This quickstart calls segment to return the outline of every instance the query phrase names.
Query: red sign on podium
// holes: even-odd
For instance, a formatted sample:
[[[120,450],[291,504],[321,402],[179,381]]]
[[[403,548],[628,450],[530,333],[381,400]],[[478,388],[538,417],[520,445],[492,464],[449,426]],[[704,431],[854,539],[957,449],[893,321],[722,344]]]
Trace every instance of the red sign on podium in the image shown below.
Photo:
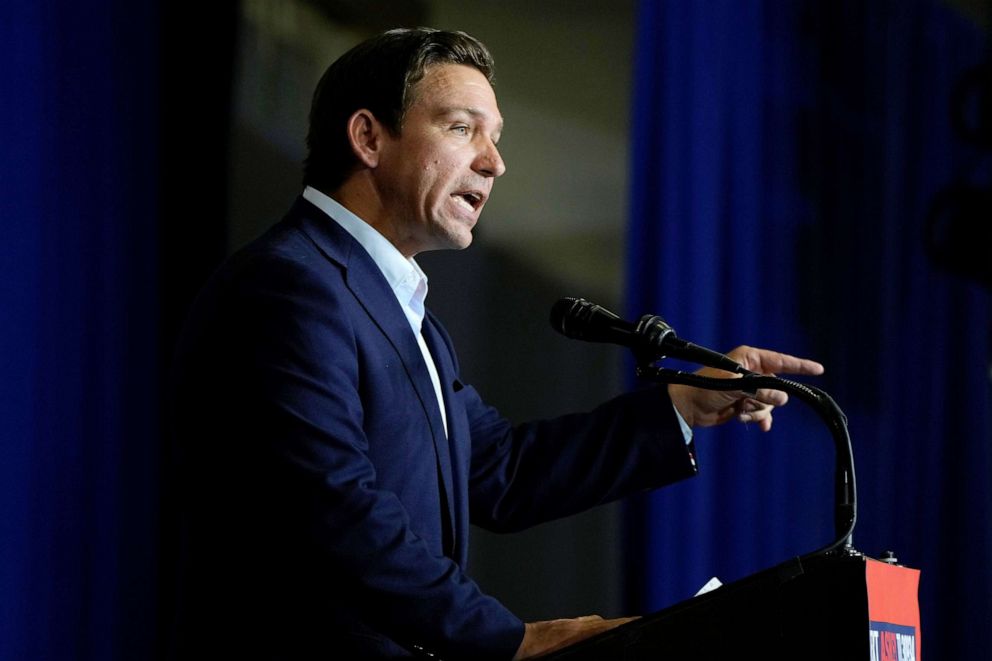
[[[869,623],[870,661],[921,661],[921,637],[918,598],[919,570],[868,559],[866,563],[866,577]]]

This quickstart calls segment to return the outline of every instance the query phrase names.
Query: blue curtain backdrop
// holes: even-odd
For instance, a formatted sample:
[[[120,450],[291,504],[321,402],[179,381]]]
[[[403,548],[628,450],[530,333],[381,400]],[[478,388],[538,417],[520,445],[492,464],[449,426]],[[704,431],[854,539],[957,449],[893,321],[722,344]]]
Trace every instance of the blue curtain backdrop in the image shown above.
[[[0,4],[0,129],[4,145],[0,151],[0,376],[0,659],[150,659],[155,632],[158,432],[157,401],[157,23],[153,3],[8,1]]]
[[[769,2],[642,0],[639,15],[632,142],[633,162],[627,313],[633,319],[648,311],[663,315],[681,336],[723,351],[743,342],[816,358],[826,365],[827,374],[809,381],[831,394],[849,417],[859,488],[859,516],[854,546],[874,558],[891,549],[903,564],[921,569],[922,648],[929,659],[959,659],[992,646],[992,476],[989,405],[989,294],[977,282],[934,268],[923,238],[931,201],[946,186],[987,171],[988,153],[964,142],[952,129],[950,101],[956,80],[987,56],[981,30],[938,4],[846,1]],[[825,427],[796,399],[778,414],[771,434],[737,425],[697,432],[701,476],[642,499],[629,508],[632,605],[645,613],[688,598],[712,576],[731,581],[832,541],[832,443]]]

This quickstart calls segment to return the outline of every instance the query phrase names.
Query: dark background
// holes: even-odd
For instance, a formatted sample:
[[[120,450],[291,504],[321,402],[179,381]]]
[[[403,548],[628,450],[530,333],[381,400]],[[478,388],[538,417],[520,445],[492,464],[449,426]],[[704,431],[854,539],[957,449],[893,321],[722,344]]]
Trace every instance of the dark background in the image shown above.
[[[153,659],[167,629],[170,598],[169,474],[164,471],[168,420],[162,400],[171,345],[192,296],[219,260],[276,220],[298,191],[306,113],[313,84],[330,60],[367,35],[402,24],[464,29],[488,43],[497,60],[497,91],[507,127],[501,147],[508,166],[469,251],[422,256],[431,281],[430,303],[456,337],[466,377],[511,418],[542,416],[590,406],[630,384],[629,367],[618,349],[563,340],[547,326],[548,309],[559,296],[581,295],[628,314],[663,313],[682,335],[724,349],[743,340],[814,356],[828,365],[825,387],[851,415],[864,515],[856,536],[874,556],[891,542],[907,565],[923,568],[923,629],[929,658],[965,658],[992,645],[988,372],[988,99],[975,92],[989,72],[967,73],[987,59],[987,3],[687,3],[474,1],[206,3],[193,10],[170,3],[13,1],[0,8],[3,69],[0,274],[0,504],[0,659]],[[818,432],[799,410],[787,411],[771,436],[729,445],[705,433],[704,475],[655,500],[613,505],[508,538],[474,532],[471,574],[525,618],[644,612],[684,598],[713,573],[730,580],[824,541],[817,481],[830,473],[817,448],[809,450],[810,466],[756,460]],[[740,306],[740,300],[788,280],[798,304]],[[756,119],[719,110],[749,108],[749,75],[764,81],[765,114]],[[772,209],[753,202],[754,182],[779,181]],[[803,495],[769,527],[763,506],[798,493]],[[794,240],[765,253],[743,236]],[[925,349],[940,360],[903,364],[899,358]],[[926,93],[939,112],[917,112]],[[870,137],[889,136],[879,153]],[[907,397],[888,394],[902,380]]]

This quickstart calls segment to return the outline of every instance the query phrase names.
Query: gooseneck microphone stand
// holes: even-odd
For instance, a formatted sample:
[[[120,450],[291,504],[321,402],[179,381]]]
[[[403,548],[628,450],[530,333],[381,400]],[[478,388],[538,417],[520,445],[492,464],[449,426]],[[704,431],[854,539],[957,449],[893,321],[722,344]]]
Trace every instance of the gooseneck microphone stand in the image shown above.
[[[806,557],[825,555],[860,555],[852,546],[852,535],[856,520],[856,487],[852,448],[845,415],[831,397],[824,392],[811,386],[793,381],[740,369],[741,378],[715,378],[661,367],[654,364],[656,356],[648,360],[638,359],[637,375],[650,381],[669,384],[681,384],[710,390],[725,391],[735,390],[754,393],[759,389],[779,390],[800,399],[813,408],[829,429],[835,445],[835,503],[834,518],[836,539],[822,548],[810,553]]]

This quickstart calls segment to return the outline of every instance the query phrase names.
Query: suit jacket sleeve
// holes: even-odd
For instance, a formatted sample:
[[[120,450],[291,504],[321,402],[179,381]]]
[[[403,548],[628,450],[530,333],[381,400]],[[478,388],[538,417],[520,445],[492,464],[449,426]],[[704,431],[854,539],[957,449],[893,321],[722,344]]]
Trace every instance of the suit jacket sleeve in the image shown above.
[[[473,422],[473,438],[477,440],[473,456],[472,521],[478,525],[496,531],[513,531],[583,511],[637,492],[661,486],[695,475],[696,468],[666,392],[660,388],[650,388],[643,391],[622,395],[588,412],[513,427],[493,409],[479,402],[474,405],[478,413]]]
[[[469,482],[472,523],[497,532],[513,531],[589,509],[639,491],[656,488],[697,474],[695,462],[665,388],[655,386],[619,396],[589,411],[514,426],[494,408],[485,404],[475,389],[466,385],[456,393],[468,417],[472,441],[472,458]],[[451,340],[442,330],[442,337],[453,356]]]

